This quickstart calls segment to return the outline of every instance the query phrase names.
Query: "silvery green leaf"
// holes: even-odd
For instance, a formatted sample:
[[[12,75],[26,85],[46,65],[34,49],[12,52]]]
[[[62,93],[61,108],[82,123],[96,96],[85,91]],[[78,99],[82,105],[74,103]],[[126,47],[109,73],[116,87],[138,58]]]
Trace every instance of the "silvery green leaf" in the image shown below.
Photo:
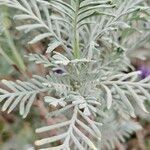
[[[56,149],[61,147],[66,148],[70,148],[70,144],[73,142],[78,145],[75,146],[78,147],[82,148],[83,146],[84,145],[80,144],[80,140],[78,139],[81,139],[86,143],[84,144],[92,148],[96,149],[96,145],[95,147],[91,140],[91,139],[87,137],[79,130],[79,126],[80,126],[91,135],[96,138],[98,137],[98,132],[94,132],[96,131],[92,128],[94,128],[96,129],[91,120],[90,125],[91,123],[92,127],[86,124],[81,120],[80,119],[78,116],[79,111],[77,106],[72,106],[75,107],[70,109],[74,111],[71,111],[72,113],[71,119],[68,120],[60,123],[56,123],[56,124],[44,127],[42,127],[36,130],[37,133],[41,133],[49,131],[52,131],[53,129],[60,128],[66,128],[66,127],[70,130],[67,130],[64,134],[60,134],[56,136],[53,136],[49,138],[47,138],[40,140],[36,141],[35,145],[44,145],[49,143],[53,143],[51,142],[64,139],[63,141]],[[50,147],[51,150],[54,147]],[[82,114],[84,116],[85,116],[83,112]],[[86,122],[89,123],[89,122],[90,121]],[[65,107],[67,107],[66,105]],[[54,148],[55,150],[55,147]]]
[[[79,141],[77,138],[78,137],[76,137],[72,134],[71,133],[71,137],[73,141],[78,149],[83,150],[86,148],[84,147],[83,146]]]
[[[131,116],[135,118],[134,108],[133,107],[129,100],[125,94],[123,90],[122,92],[122,90],[119,86],[115,85],[113,86],[117,89],[116,90],[120,96],[120,97],[124,103],[129,109]]]
[[[54,129],[63,127],[68,125],[72,122],[69,121],[65,121],[67,122],[63,122],[49,126],[42,127],[38,129],[36,129],[36,133],[40,133],[49,131]]]
[[[55,52],[55,56],[54,54],[52,58],[55,60],[53,62],[56,64],[61,64],[66,66],[67,65],[70,63],[70,60],[63,55],[57,52]]]
[[[122,50],[126,51],[126,48],[119,44],[119,43],[108,37],[103,37],[103,39],[107,41],[111,44],[115,45],[117,48],[121,48]]]
[[[150,102],[150,93],[141,86],[138,86],[139,89]]]
[[[98,150],[97,149],[92,141],[81,132],[78,128],[74,127],[75,132],[82,138],[84,142],[86,142],[89,147],[94,150]]]
[[[38,42],[42,40],[51,36],[53,36],[49,33],[42,33],[44,34],[37,35],[33,40],[29,42],[29,44],[33,44]]]
[[[132,27],[127,24],[128,23],[122,22],[115,22],[117,23],[113,23],[112,25],[117,26],[120,28],[127,29],[125,28],[130,28]]]
[[[127,85],[127,88],[133,97],[137,104],[144,112],[148,113],[148,112],[145,107],[144,105],[144,101],[141,99],[140,98],[135,92],[132,88],[133,87],[131,87]]]
[[[22,25],[15,28],[18,30],[25,30],[30,31],[34,29],[41,28],[44,26],[40,24],[28,24],[26,25]]]
[[[39,9],[38,4],[36,0],[32,0],[31,2],[33,6],[35,12],[38,17],[38,18],[42,19],[40,10]]]
[[[134,71],[136,72],[132,72],[122,76],[123,77],[120,77],[119,81],[121,81],[130,80],[130,82],[132,78],[132,81],[135,81],[139,78],[140,71]],[[134,79],[135,80],[133,80],[133,79]]]
[[[25,0],[21,0],[21,1],[26,8],[30,11],[32,11],[31,8],[30,4]]]
[[[14,18],[16,20],[31,19],[34,19],[32,18],[34,17],[27,14],[18,14],[20,15],[15,15]]]
[[[40,140],[39,140],[34,143],[38,146],[44,145],[50,143],[58,141],[64,139],[66,137],[67,133],[63,133],[63,134],[58,135],[48,138],[47,138]]]
[[[89,6],[98,5],[106,4],[111,1],[107,0],[102,0],[104,1],[100,0],[93,1],[89,0],[85,0],[87,1],[82,1],[80,5],[82,7],[89,7],[87,6],[91,5]]]
[[[46,53],[50,53],[55,50],[55,49],[61,45],[61,44],[58,40],[54,40],[50,43],[49,43]]]
[[[37,0],[37,2],[38,2],[45,5],[50,5],[50,3],[44,0]]]
[[[27,56],[25,56],[29,58],[29,61],[33,61],[37,64],[42,64],[45,66],[43,67],[48,67],[52,65],[52,64],[49,59],[45,56],[40,54],[31,54],[31,53]]]
[[[7,110],[8,112],[9,113],[17,107],[17,105],[20,105],[20,115],[23,115],[23,117],[26,117],[30,110],[31,106],[36,98],[36,96],[38,93],[45,92],[49,89],[48,88],[44,86],[38,85],[39,81],[36,79],[31,79],[30,82],[26,82],[18,81],[16,83],[11,81],[3,80],[2,83],[6,85],[11,91],[10,93],[9,89],[6,93],[4,89],[4,91],[0,96],[1,101],[5,101],[5,102],[2,107],[2,110],[5,111]],[[34,81],[34,83],[29,83],[32,81]],[[1,91],[3,91],[2,89]]]
[[[51,105],[55,106],[55,107],[59,105],[63,107],[67,104],[64,100],[66,99],[64,98],[56,99],[56,98],[49,96],[47,96],[43,99],[45,99],[45,102],[50,104]]]
[[[107,86],[103,85],[102,86],[106,92],[106,99],[107,107],[109,110],[112,104],[112,100],[113,102],[112,97],[111,91]]]

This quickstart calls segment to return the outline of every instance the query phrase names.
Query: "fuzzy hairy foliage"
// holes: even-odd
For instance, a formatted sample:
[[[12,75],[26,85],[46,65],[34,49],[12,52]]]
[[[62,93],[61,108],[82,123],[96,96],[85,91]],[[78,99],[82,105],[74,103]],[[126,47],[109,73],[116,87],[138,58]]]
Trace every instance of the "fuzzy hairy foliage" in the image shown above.
[[[33,44],[48,38],[49,43],[45,51],[48,55],[34,54],[29,54],[29,60],[33,61],[38,64],[42,64],[50,69],[50,74],[45,77],[34,76],[30,81],[26,82],[19,81],[15,82],[3,80],[2,82],[11,90],[9,91],[1,89],[0,101],[5,102],[1,110],[10,112],[19,104],[20,114],[26,117],[30,110],[31,106],[36,99],[36,95],[42,92],[47,93],[43,100],[50,105],[56,107],[56,111],[50,111],[47,117],[55,117],[63,115],[64,119],[52,125],[39,128],[35,131],[38,133],[48,132],[53,130],[57,130],[57,135],[38,140],[35,142],[37,146],[43,146],[43,150],[98,150],[101,148],[113,149],[116,143],[123,141],[124,137],[137,130],[141,129],[140,125],[132,120],[131,117],[136,117],[135,110],[136,106],[146,113],[148,112],[144,105],[145,101],[150,99],[150,77],[141,80],[139,76],[140,72],[134,71],[127,56],[128,51],[138,47],[139,43],[134,43],[128,41],[133,37],[135,33],[145,34],[145,30],[149,32],[149,24],[145,28],[143,23],[148,24],[149,14],[149,6],[142,0],[123,0],[119,1],[115,0],[72,0],[68,2],[61,0],[0,0],[0,4],[9,6],[20,11],[14,17],[15,20],[28,20],[25,24],[18,26],[17,29],[26,32],[41,31],[28,44]],[[61,53],[56,51],[59,46],[63,49]],[[131,73],[126,73],[129,67],[133,70]],[[141,36],[141,43],[147,39]],[[59,144],[54,146],[53,143],[59,141]]]

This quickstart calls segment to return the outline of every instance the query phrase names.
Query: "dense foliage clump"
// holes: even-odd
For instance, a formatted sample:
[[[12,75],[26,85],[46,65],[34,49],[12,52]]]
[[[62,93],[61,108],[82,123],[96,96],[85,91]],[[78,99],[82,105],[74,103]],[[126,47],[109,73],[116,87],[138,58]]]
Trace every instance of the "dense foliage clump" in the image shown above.
[[[140,71],[135,71],[129,60],[128,55],[131,51],[140,47],[148,41],[149,34],[149,8],[147,3],[142,0],[82,0],[72,0],[67,2],[62,0],[0,0],[0,5],[5,5],[18,10],[14,18],[20,24],[17,29],[26,33],[33,32],[35,36],[29,42],[30,45],[45,40],[48,44],[44,54],[33,53],[28,56],[30,61],[33,61],[38,64],[43,64],[49,73],[45,77],[34,75],[33,78],[25,82],[18,80],[15,82],[4,80],[1,81],[11,90],[0,89],[0,101],[3,102],[2,111],[12,112],[19,104],[19,113],[25,118],[30,111],[31,107],[39,97],[52,108],[47,115],[48,118],[53,118],[55,123],[35,130],[38,134],[45,132],[50,133],[55,130],[55,134],[37,141],[34,143],[38,146],[44,146],[43,150],[86,150],[113,149],[117,143],[124,142],[124,137],[128,137],[134,131],[141,129],[141,127],[137,122],[133,121],[136,117],[139,109],[146,113],[148,113],[144,103],[150,100],[150,77],[140,79]],[[60,117],[62,119],[54,119]]]

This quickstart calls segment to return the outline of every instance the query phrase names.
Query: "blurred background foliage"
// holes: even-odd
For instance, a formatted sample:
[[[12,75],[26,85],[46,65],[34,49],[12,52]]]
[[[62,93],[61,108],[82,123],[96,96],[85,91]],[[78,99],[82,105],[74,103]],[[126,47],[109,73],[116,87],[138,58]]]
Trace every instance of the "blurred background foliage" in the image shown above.
[[[28,62],[24,56],[32,52],[37,52],[43,54],[45,50],[44,44],[45,45],[46,41],[41,42],[31,46],[26,44],[33,36],[36,32],[28,34],[28,36],[22,33],[18,32],[15,28],[16,24],[13,20],[13,15],[16,10],[10,10],[6,7],[2,6],[0,9],[0,79],[8,79],[12,80],[21,79],[26,79],[32,76],[32,74],[37,74],[44,75],[46,71],[44,69],[41,65],[34,65]],[[16,115],[18,111],[14,111],[11,115],[4,112],[0,112],[0,150],[32,150],[36,149],[33,142],[37,139],[35,132],[34,132],[36,127],[42,126],[44,120],[43,116],[39,113],[38,109],[35,105],[32,109],[29,116],[24,120],[18,115]],[[139,36],[135,35],[135,44],[137,40],[138,41],[136,37],[140,38],[144,41],[139,43],[142,45],[136,45],[134,49],[128,54],[134,66],[138,69],[142,66],[146,66],[145,67],[147,71],[147,75],[150,75],[150,33],[148,29],[144,34],[138,33]],[[139,150],[139,145],[141,141],[139,141],[138,136],[141,136],[147,150],[150,150],[150,115],[143,114],[143,112],[141,112],[138,119],[141,123],[144,129],[137,135],[132,135],[131,139],[128,140],[126,144],[129,150]],[[150,104],[146,104],[146,105],[150,111]],[[130,40],[134,39],[128,39],[130,44]],[[150,29],[150,26],[147,28]],[[39,32],[41,31],[36,31]]]
[[[27,61],[24,56],[30,52],[34,51],[38,51],[41,52],[42,45],[41,43],[31,46],[33,47],[27,46],[26,47],[27,40],[30,37],[26,37],[26,35],[19,33],[15,28],[15,22],[13,21],[13,17],[12,17],[16,10],[9,10],[7,7],[4,6],[0,7],[0,79],[8,79],[12,80],[21,79],[26,79],[28,78],[33,74],[31,73],[41,74],[41,69],[39,69],[43,67],[37,66],[37,67],[31,64],[30,66],[27,62]],[[23,119],[18,115],[16,115],[18,111],[17,110],[12,114],[7,114],[4,112],[0,112],[0,150],[33,150],[34,148],[34,142],[36,138],[36,134],[34,132],[37,127],[42,125],[41,118],[38,113],[36,108],[33,108],[29,116],[23,122]],[[31,72],[32,69],[32,73],[29,72]]]

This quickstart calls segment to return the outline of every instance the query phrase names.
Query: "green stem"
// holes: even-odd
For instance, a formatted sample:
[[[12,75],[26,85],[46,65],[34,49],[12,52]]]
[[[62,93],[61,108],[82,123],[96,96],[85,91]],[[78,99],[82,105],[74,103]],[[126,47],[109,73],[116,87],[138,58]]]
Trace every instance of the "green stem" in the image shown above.
[[[79,58],[80,57],[79,46],[79,34],[77,30],[77,23],[78,13],[79,7],[80,3],[79,5],[79,0],[77,0],[76,4],[77,2],[76,9],[75,18],[74,22],[73,37],[73,50],[74,56],[75,58]]]
[[[17,65],[20,70],[20,72],[25,72],[26,68],[24,63],[20,55],[17,50],[12,37],[11,36],[10,32],[9,31],[9,25],[10,27],[9,21],[7,17],[8,15],[8,11],[7,7],[3,7],[3,20],[4,34],[6,38],[8,44],[10,48],[10,49],[12,52],[15,64]]]
[[[15,65],[15,64],[8,56],[1,47],[0,45],[0,53],[10,65]]]

